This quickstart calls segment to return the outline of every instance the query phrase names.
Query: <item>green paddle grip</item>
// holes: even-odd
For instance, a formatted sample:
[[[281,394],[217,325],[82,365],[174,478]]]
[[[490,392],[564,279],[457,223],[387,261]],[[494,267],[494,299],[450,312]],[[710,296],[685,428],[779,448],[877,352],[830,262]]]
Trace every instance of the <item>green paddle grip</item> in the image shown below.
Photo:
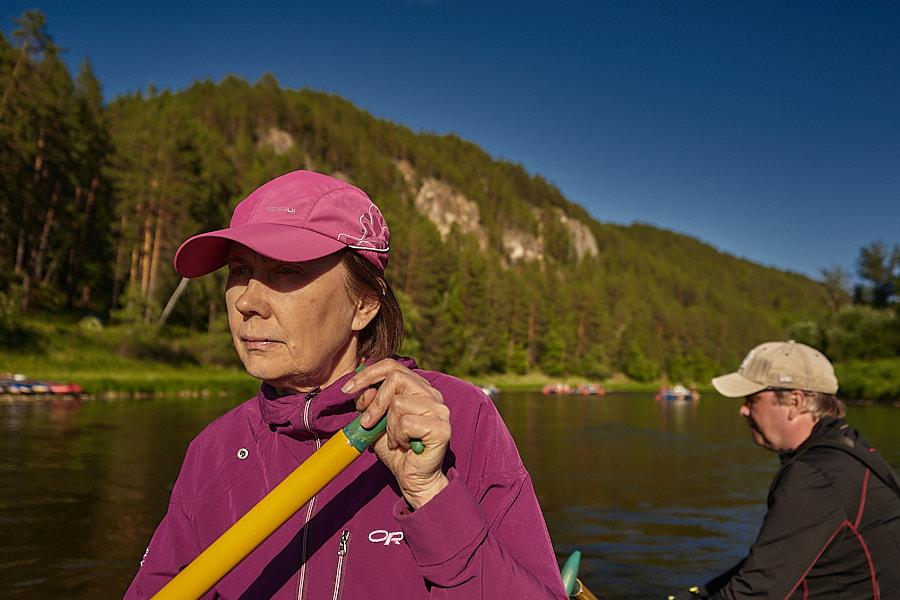
[[[361,414],[349,424],[342,429],[349,442],[355,449],[361,453],[379,437],[386,430],[386,417],[383,417],[375,426],[370,429],[363,428],[360,424]]]

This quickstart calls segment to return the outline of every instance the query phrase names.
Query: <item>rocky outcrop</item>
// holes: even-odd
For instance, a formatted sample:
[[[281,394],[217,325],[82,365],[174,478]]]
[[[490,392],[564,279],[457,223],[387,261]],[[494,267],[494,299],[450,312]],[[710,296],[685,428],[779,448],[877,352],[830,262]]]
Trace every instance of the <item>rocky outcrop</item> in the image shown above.
[[[444,239],[455,224],[462,233],[472,235],[478,240],[483,251],[487,245],[487,234],[481,226],[480,211],[475,203],[467,199],[464,195],[445,183],[433,178],[428,178],[423,181],[414,199],[415,207],[433,222]]]
[[[396,165],[413,192],[415,208],[433,223],[442,237],[446,237],[454,226],[464,233],[475,237],[483,250],[487,247],[488,236],[483,226],[480,211],[477,204],[448,184],[435,178],[420,179],[412,166],[406,161],[398,161]],[[598,245],[595,237],[587,225],[575,219],[568,217],[559,210],[545,211],[535,209],[536,218],[545,225],[548,219],[554,219],[563,225],[560,229],[568,233],[570,245],[579,261],[586,256],[598,254]],[[505,260],[512,262],[521,261],[543,261],[545,256],[545,244],[542,233],[548,228],[542,227],[540,236],[518,229],[503,230],[502,239]]]
[[[569,218],[560,211],[557,211],[556,218],[558,218],[569,235],[570,246],[574,249],[576,255],[579,261],[587,256],[596,256],[599,252],[597,241],[590,229],[586,224],[578,220]]]
[[[503,232],[503,246],[506,253],[506,257],[510,262],[525,261],[543,260],[544,254],[544,244],[542,239],[521,230],[508,229]]]
[[[292,148],[294,144],[294,140],[289,132],[271,126],[268,131],[260,137],[257,143],[257,148],[267,147],[271,147],[275,153],[280,155],[285,153]]]

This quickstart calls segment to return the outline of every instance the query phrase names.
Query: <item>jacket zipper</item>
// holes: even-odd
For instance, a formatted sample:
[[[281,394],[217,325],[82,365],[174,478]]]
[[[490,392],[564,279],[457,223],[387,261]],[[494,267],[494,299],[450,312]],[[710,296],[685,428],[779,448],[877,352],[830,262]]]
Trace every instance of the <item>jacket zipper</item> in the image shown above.
[[[317,495],[312,497],[308,503],[304,523],[300,556],[300,571],[298,580],[297,599],[302,600],[305,596],[307,564],[308,527],[306,527],[312,518]],[[319,437],[312,429],[310,425],[309,417],[312,401],[320,392],[319,388],[316,388],[305,395],[306,401],[303,412],[303,423],[307,430],[313,432],[316,452],[321,446],[321,441]]]
[[[340,600],[343,585],[345,562],[347,554],[351,532],[343,529],[341,536],[337,553],[337,562],[335,575],[334,590],[332,596],[332,600]]]

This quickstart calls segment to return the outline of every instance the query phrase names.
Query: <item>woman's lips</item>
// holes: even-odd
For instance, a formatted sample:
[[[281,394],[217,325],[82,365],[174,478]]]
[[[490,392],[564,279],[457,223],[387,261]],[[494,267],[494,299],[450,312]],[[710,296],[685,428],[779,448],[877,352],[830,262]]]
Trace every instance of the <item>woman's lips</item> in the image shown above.
[[[279,342],[270,338],[260,337],[248,337],[244,336],[241,339],[245,347],[250,350],[257,349],[264,349],[269,348],[281,342]]]

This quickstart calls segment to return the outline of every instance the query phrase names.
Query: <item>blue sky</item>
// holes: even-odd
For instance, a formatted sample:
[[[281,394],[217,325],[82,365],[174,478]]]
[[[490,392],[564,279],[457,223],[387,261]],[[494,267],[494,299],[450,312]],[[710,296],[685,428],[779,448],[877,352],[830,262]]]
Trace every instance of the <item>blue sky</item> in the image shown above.
[[[309,88],[338,94],[375,115],[422,131],[456,134],[483,147],[492,156],[522,164],[531,174],[540,174],[600,221],[627,224],[640,221],[694,236],[724,251],[759,263],[818,277],[821,268],[840,266],[853,275],[860,248],[876,241],[900,244],[900,2],[856,0],[762,1],[649,0],[589,1],[336,0],[317,2],[180,2],[5,0],[0,10],[6,35],[15,27],[9,18],[34,8],[46,13],[49,31],[74,71],[88,57],[109,98],[149,86],[181,90],[197,80],[235,74],[253,83],[268,70],[287,88]]]

